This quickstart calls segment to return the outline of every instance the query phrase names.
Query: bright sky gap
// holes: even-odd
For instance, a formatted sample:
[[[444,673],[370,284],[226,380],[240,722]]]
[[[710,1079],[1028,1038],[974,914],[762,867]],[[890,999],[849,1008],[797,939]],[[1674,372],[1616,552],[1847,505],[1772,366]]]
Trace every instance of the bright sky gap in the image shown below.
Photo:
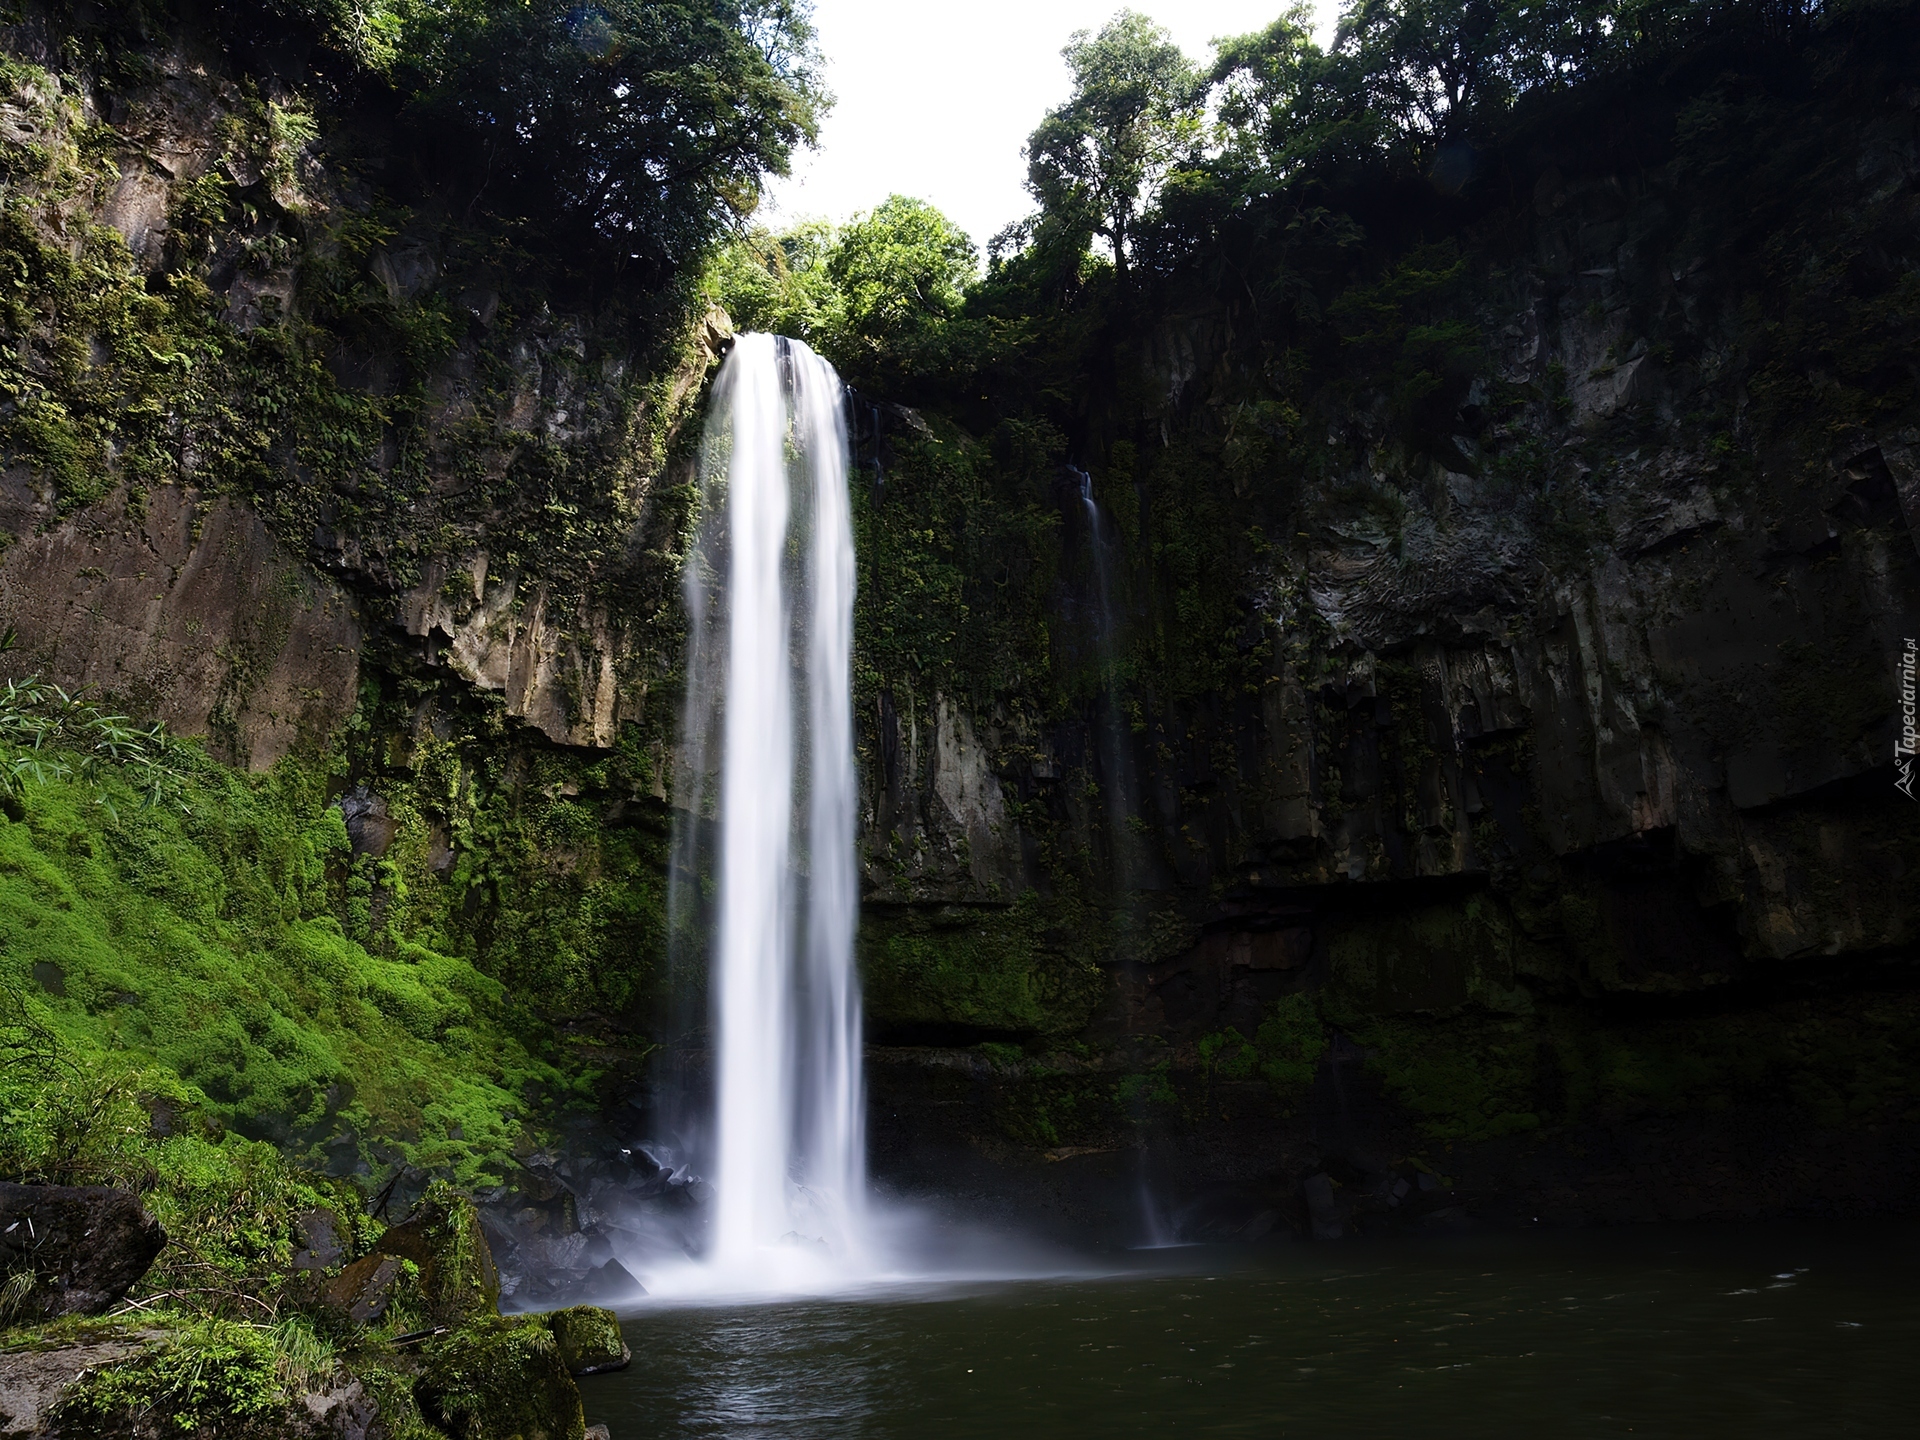
[[[791,178],[773,181],[759,218],[777,228],[811,216],[841,222],[897,193],[929,201],[965,229],[982,249],[994,234],[1034,209],[1024,187],[1023,145],[1046,111],[1067,99],[1071,83],[1060,51],[1075,30],[1097,31],[1123,6],[1118,0],[977,0],[962,9],[876,0],[816,0],[814,14],[827,84],[838,100],[821,128],[819,148],[796,154]],[[1132,6],[1166,27],[1190,58],[1205,64],[1215,38],[1262,30],[1287,9],[1284,0],[1137,0]],[[1337,6],[1330,0],[1316,0],[1316,34],[1327,44]]]

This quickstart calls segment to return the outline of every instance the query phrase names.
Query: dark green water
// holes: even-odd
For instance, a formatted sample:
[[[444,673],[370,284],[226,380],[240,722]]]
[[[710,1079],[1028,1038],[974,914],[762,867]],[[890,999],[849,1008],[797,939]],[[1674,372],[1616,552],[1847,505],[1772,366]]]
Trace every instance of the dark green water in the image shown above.
[[[1151,1436],[1414,1436],[1890,1437],[1920,1427],[1920,1230],[1868,1229],[1643,1230],[1344,1247],[1160,1251],[1126,1273],[1086,1278],[940,1286],[831,1301],[641,1309],[623,1318],[635,1359],[628,1371],[582,1381],[590,1421],[607,1421],[614,1440],[730,1436],[810,1440]]]

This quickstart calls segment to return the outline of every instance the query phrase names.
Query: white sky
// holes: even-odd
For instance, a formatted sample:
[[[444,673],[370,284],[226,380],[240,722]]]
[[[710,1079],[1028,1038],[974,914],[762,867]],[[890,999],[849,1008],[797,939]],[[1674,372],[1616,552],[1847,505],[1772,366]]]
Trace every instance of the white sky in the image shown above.
[[[822,126],[818,150],[796,154],[792,178],[773,182],[760,218],[776,227],[816,215],[838,222],[897,193],[928,200],[967,230],[982,249],[996,232],[1030,212],[1021,148],[1045,112],[1066,98],[1070,82],[1060,51],[1076,29],[1097,31],[1120,8],[1138,9],[1166,27],[1192,60],[1207,63],[1213,38],[1260,30],[1284,12],[1291,0],[1131,0],[993,0],[815,0],[814,21],[836,105]],[[1320,38],[1326,44],[1337,7],[1333,0],[1314,0]]]

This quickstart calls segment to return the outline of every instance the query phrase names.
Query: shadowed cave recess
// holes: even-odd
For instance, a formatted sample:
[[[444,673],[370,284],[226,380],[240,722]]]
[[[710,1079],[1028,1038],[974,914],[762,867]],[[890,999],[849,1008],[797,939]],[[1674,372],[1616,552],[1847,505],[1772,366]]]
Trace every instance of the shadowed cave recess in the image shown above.
[[[768,233],[749,218],[758,183],[810,134],[820,94],[804,18],[783,6],[474,6],[435,31],[406,6],[24,4],[0,27],[0,631],[1,979],[6,1181],[136,1189],[175,1240],[133,1295],[268,1288],[294,1315],[337,1268],[394,1263],[367,1326],[467,1336],[465,1234],[507,1312],[621,1299],[633,1255],[703,1246],[709,1186],[691,1157],[713,1068],[703,926],[702,809],[675,811],[706,402],[737,333],[803,338],[844,380],[854,572],[851,685],[868,1171],[875,1196],[1087,1250],[1180,1242],[1313,1243],[1460,1230],[1911,1214],[1920,1177],[1920,813],[1896,765],[1920,606],[1920,106],[1911,5],[1690,7],[1588,44],[1551,84],[1503,61],[1431,113],[1391,86],[1397,33],[1355,32],[1349,74],[1281,22],[1190,77],[1190,114],[1229,131],[1136,185],[1124,223],[1062,189],[1035,132],[1036,217],[981,256],[933,209],[897,196],[847,226]],[[699,60],[736,96],[687,134],[599,130],[612,68],[655,77]],[[399,1384],[431,1426],[484,1405],[445,1356]],[[569,1342],[504,1321],[476,1340],[550,1358]],[[252,1321],[245,1302],[202,1297],[194,1325]],[[509,136],[481,96],[508,94],[538,120]],[[412,1214],[435,1239],[382,1251],[381,1228]],[[246,1220],[205,1218],[237,1190],[260,1197]]]

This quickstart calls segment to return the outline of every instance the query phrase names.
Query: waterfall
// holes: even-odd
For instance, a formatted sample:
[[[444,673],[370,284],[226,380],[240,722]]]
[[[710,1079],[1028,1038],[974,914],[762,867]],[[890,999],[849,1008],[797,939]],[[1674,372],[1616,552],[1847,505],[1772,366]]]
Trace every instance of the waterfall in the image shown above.
[[[1134,839],[1129,826],[1133,812],[1134,774],[1125,728],[1126,718],[1122,703],[1119,626],[1113,591],[1112,544],[1107,523],[1094,495],[1090,473],[1072,466],[1087,526],[1097,608],[1094,629],[1095,647],[1100,669],[1103,710],[1098,726],[1102,779],[1113,871],[1113,890],[1130,898],[1139,879]],[[1143,1230],[1139,1248],[1160,1249],[1178,1244],[1176,1232],[1155,1195],[1149,1173],[1149,1155],[1144,1145],[1136,1154],[1136,1200]]]
[[[729,1283],[759,1289],[798,1268],[847,1268],[864,1251],[865,1125],[860,1043],[860,997],[852,955],[857,906],[850,664],[854,563],[848,492],[849,457],[841,384],[832,367],[802,343],[764,334],[739,336],[715,384],[701,460],[701,517],[685,580],[690,629],[683,741],[676,777],[675,884],[711,888],[711,915],[700,931],[707,946],[712,1066],[711,1117],[698,1150],[714,1194],[705,1268]]]
[[[1082,507],[1087,521],[1097,604],[1094,633],[1104,713],[1099,732],[1103,775],[1101,787],[1105,802],[1116,889],[1126,893],[1135,884],[1134,845],[1128,823],[1132,808],[1132,766],[1124,729],[1125,722],[1120,683],[1120,635],[1113,593],[1112,546],[1106,521],[1093,494],[1089,472],[1069,466],[1077,480]]]

